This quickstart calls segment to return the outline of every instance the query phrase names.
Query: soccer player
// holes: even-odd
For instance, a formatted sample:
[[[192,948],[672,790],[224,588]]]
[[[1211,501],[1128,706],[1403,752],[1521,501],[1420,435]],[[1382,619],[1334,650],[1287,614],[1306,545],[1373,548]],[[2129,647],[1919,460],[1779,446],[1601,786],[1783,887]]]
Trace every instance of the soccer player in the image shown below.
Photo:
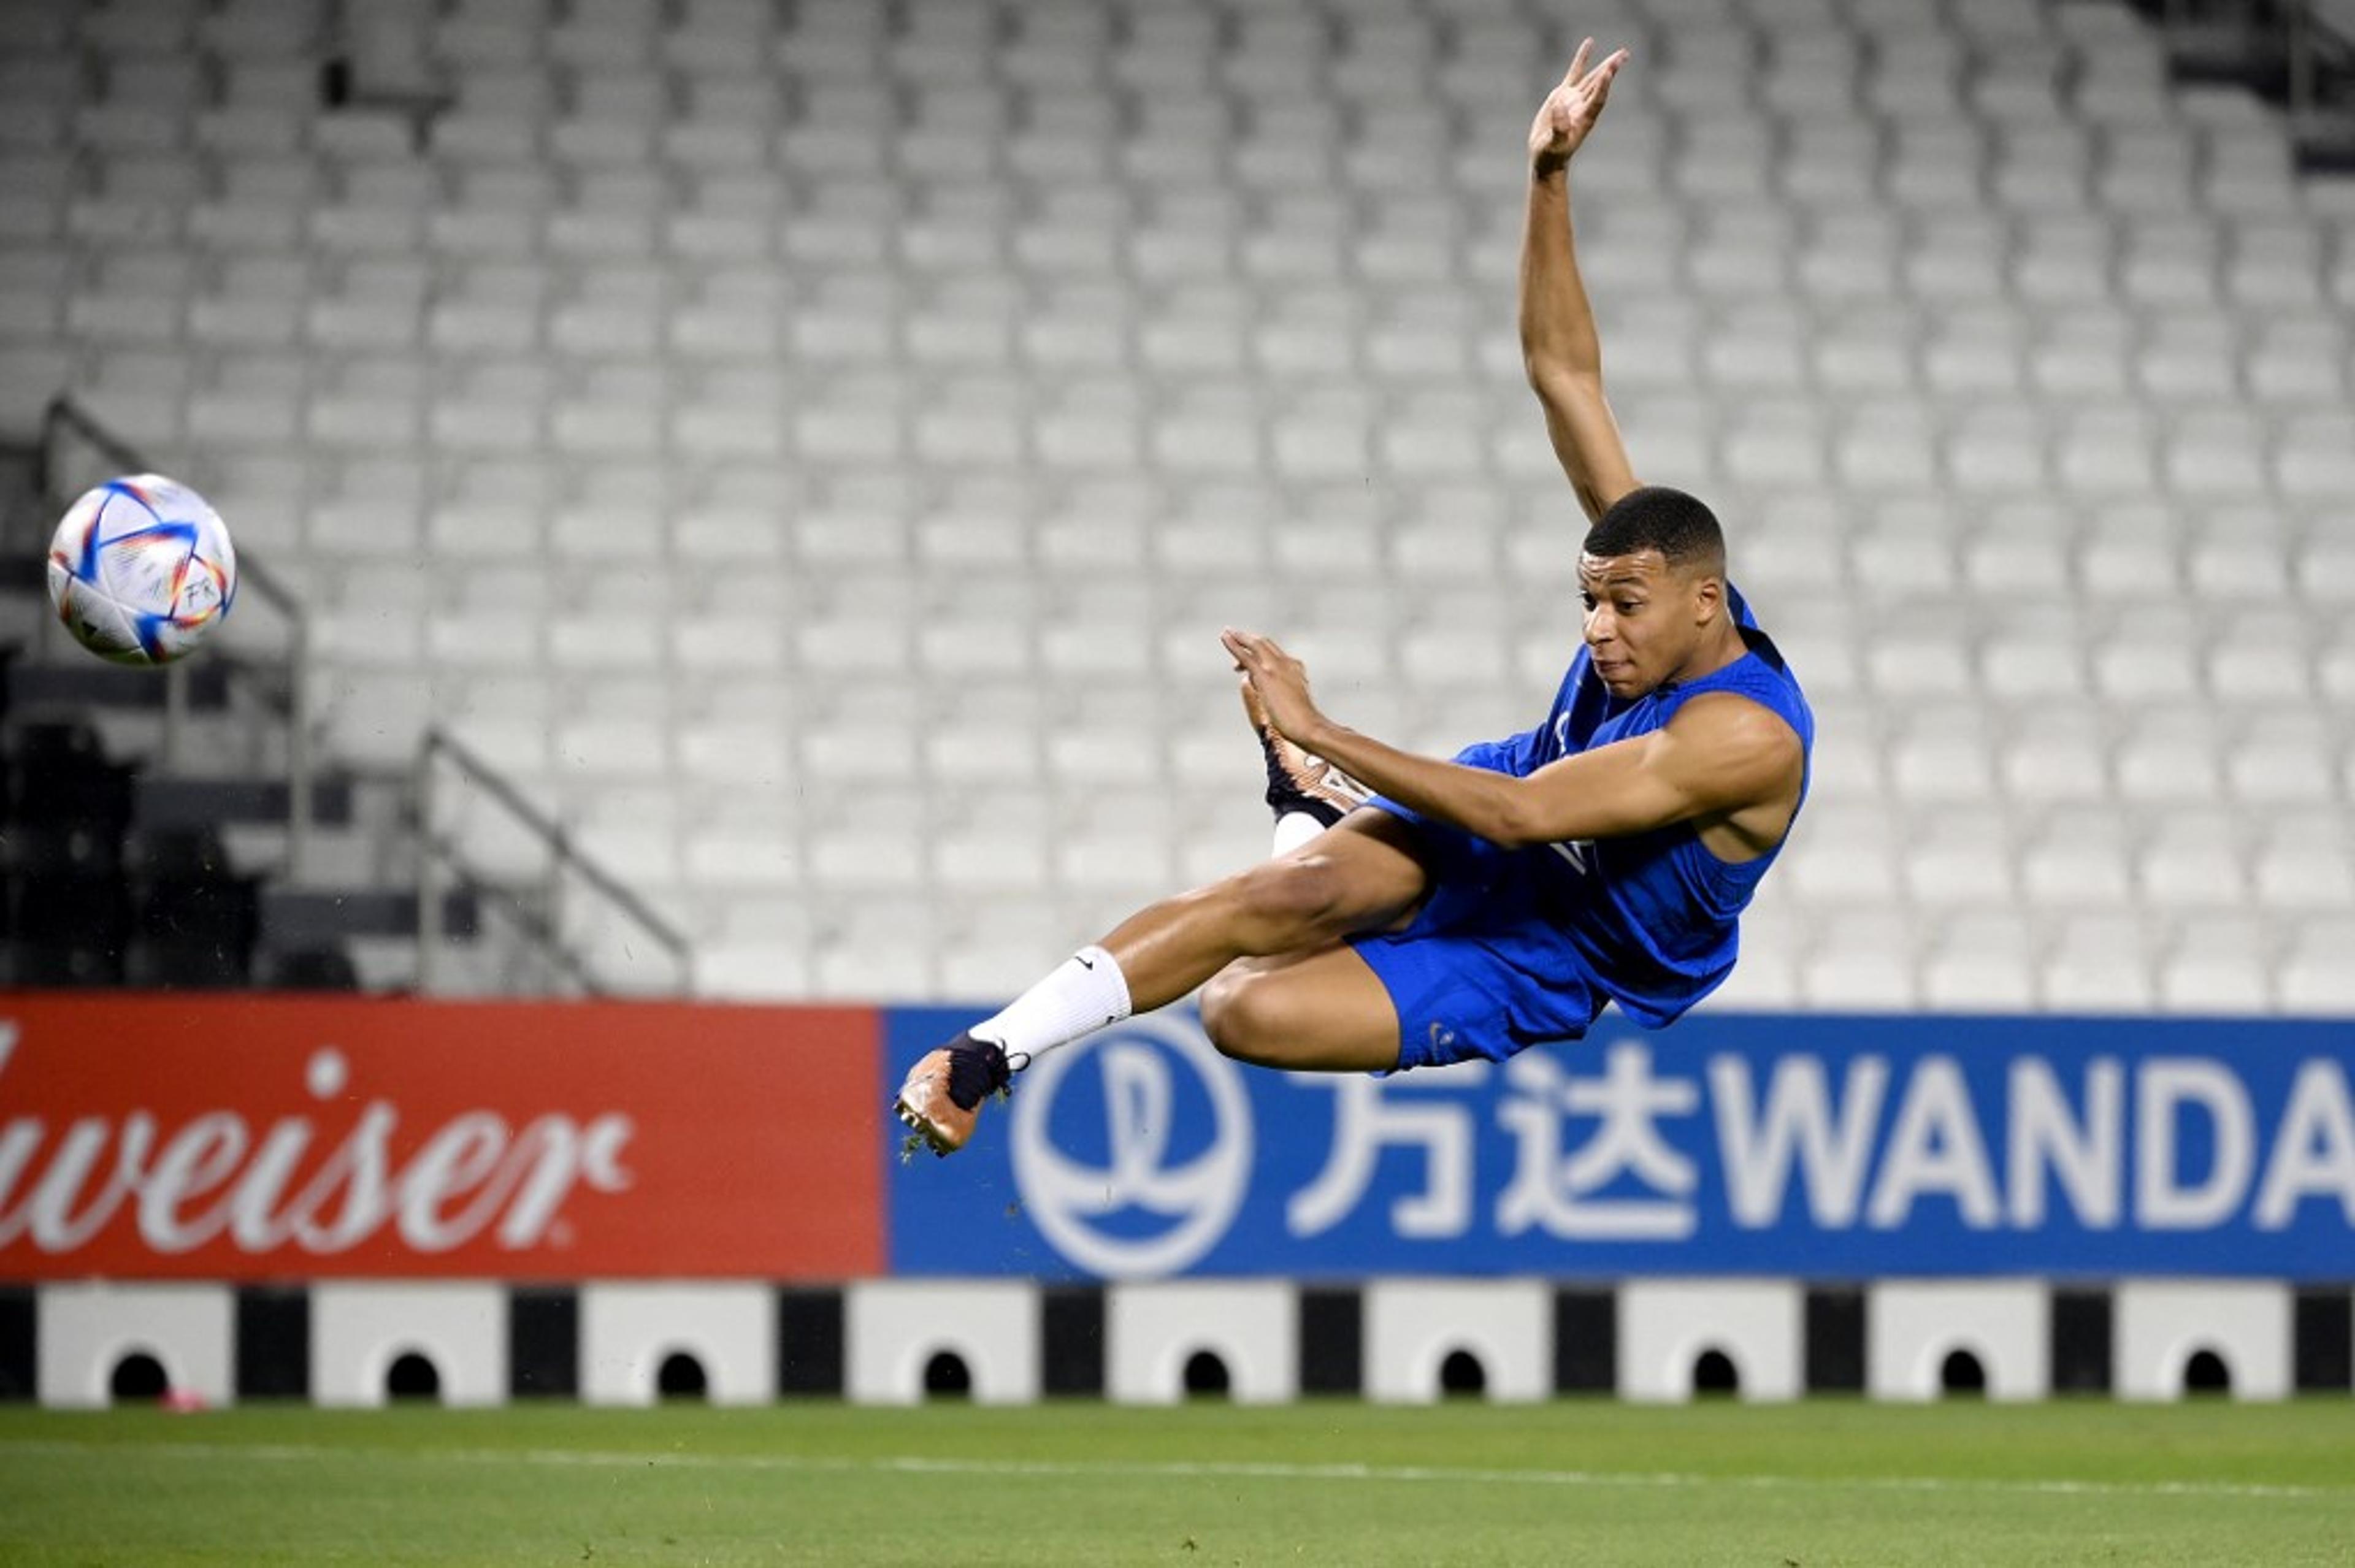
[[[1625,50],[1591,66],[1589,39],[1533,121],[1518,320],[1527,368],[1553,445],[1591,527],[1578,560],[1584,633],[1544,723],[1444,761],[1410,754],[1338,724],[1316,705],[1304,667],[1268,637],[1233,629],[1222,635],[1262,731],[1281,838],[1302,839],[1272,860],[1145,909],[1068,960],[1000,1012],[917,1062],[894,1106],[920,1140],[946,1155],[970,1139],[983,1101],[1040,1054],[1202,987],[1201,1018],[1210,1040],[1229,1057],[1277,1068],[1376,1072],[1509,1055],[1533,1044],[1579,1039],[1608,1002],[1644,1027],[1667,1026],[1721,981],[1736,958],[1736,918],[1788,834],[1806,793],[1813,720],[1795,678],[1727,580],[1721,528],[1706,506],[1678,490],[1638,485],[1604,391],[1598,336],[1574,257],[1567,169],[1600,115]],[[1350,779],[1375,792],[1360,805],[1349,797]]]

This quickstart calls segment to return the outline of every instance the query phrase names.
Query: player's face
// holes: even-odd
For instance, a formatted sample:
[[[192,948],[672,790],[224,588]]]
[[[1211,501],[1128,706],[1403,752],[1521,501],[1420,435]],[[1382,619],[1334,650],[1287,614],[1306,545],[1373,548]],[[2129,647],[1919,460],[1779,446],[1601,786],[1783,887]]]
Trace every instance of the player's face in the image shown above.
[[[1596,676],[1615,698],[1641,697],[1674,677],[1696,652],[1706,620],[1694,579],[1671,569],[1658,550],[1646,550],[1614,557],[1582,555],[1579,570],[1584,610],[1583,635]]]

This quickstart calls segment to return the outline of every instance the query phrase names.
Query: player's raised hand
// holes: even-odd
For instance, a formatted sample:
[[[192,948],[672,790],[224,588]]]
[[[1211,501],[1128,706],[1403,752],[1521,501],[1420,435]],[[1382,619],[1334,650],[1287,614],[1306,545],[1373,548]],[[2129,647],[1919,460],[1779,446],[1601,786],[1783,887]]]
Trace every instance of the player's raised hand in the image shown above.
[[[1550,173],[1565,165],[1596,123],[1606,101],[1612,80],[1629,58],[1629,51],[1621,48],[1590,68],[1594,41],[1590,37],[1582,40],[1561,80],[1551,90],[1537,112],[1529,133],[1529,146],[1533,166],[1539,173]]]
[[[1221,642],[1249,685],[1257,708],[1278,732],[1295,742],[1305,744],[1309,733],[1323,719],[1310,696],[1306,671],[1301,662],[1267,637],[1229,627],[1221,633]]]

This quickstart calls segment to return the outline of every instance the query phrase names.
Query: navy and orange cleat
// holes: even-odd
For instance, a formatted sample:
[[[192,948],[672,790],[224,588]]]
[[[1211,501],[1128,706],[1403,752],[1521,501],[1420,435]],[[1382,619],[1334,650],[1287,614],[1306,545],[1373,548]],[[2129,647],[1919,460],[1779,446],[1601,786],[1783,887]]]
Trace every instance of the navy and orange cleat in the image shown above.
[[[1289,814],[1305,813],[1328,827],[1370,798],[1372,791],[1341,769],[1304,749],[1276,731],[1250,681],[1240,683],[1243,706],[1262,745],[1267,773],[1266,803],[1279,820]]]
[[[908,1073],[895,1102],[894,1112],[912,1131],[903,1148],[903,1157],[924,1146],[942,1157],[961,1148],[973,1136],[982,1104],[989,1095],[1008,1093],[1012,1070],[1006,1052],[999,1045],[964,1034],[923,1056]]]

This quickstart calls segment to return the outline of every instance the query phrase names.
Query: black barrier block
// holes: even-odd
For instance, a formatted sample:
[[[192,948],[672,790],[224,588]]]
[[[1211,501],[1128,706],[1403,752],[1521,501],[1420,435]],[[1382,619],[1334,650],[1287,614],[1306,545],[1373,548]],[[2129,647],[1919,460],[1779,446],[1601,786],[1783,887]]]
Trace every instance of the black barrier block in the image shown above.
[[[2091,1289],[2055,1289],[2051,1298],[2051,1388],[2056,1393],[2108,1393],[2112,1386],[2113,1304],[2109,1291]]]
[[[1860,1392],[1866,1386],[1866,1344],[1868,1297],[1862,1288],[1821,1286],[1808,1289],[1805,1300],[1804,1349],[1805,1355],[1805,1386],[1809,1392]]]
[[[510,1292],[508,1323],[510,1392],[517,1396],[577,1397],[579,1391],[579,1302],[576,1289],[564,1285],[517,1286]]]
[[[1298,1294],[1299,1383],[1302,1393],[1356,1395],[1363,1391],[1363,1307],[1360,1291],[1348,1287],[1303,1287]]]
[[[1611,1289],[1563,1288],[1556,1292],[1553,1303],[1554,1335],[1553,1387],[1557,1392],[1613,1392],[1616,1385],[1616,1296]]]
[[[2331,1287],[2302,1289],[2295,1299],[2294,1354],[2295,1387],[2300,1392],[2346,1392],[2355,1386],[2355,1295],[2344,1285]]]
[[[309,1292],[304,1286],[243,1286],[236,1293],[235,1389],[238,1399],[304,1399],[310,1394],[311,1315]]]
[[[37,1397],[37,1310],[35,1292],[27,1286],[0,1286],[0,1401],[29,1401]]]
[[[842,1292],[837,1288],[781,1288],[778,1297],[778,1390],[781,1394],[840,1395],[845,1390],[845,1308]]]
[[[1047,1395],[1102,1396],[1105,1384],[1105,1299],[1100,1286],[1064,1286],[1046,1289],[1041,1295],[1041,1387]]]

